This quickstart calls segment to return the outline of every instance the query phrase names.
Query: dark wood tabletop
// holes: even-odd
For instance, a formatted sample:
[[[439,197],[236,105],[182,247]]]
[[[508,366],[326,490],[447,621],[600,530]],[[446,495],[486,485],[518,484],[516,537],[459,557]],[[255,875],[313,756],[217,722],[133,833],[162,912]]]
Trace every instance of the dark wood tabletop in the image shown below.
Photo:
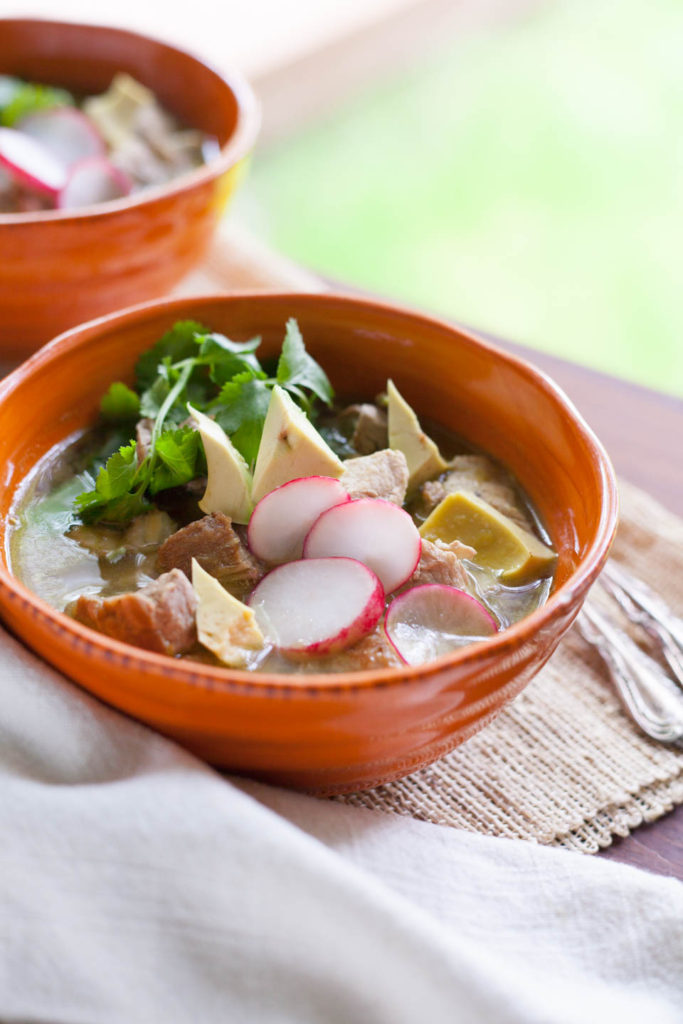
[[[641,487],[674,512],[683,516],[683,401],[669,396],[496,337],[490,339],[500,346],[531,361],[550,376],[562,387],[603,443],[610,456],[618,476]],[[683,879],[683,804],[665,817],[651,824],[639,827],[628,837],[616,840],[601,856],[634,865],[658,873]]]

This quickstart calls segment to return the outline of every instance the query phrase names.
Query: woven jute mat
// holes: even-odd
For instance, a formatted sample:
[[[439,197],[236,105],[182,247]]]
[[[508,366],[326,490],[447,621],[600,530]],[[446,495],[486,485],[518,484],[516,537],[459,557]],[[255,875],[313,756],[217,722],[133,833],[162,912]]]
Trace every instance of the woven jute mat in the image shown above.
[[[521,694],[490,725],[440,761],[401,780],[336,799],[360,807],[408,815],[423,820],[490,835],[520,838],[592,853],[644,822],[656,820],[683,801],[683,751],[659,745],[646,738],[623,712],[599,656],[573,628],[548,663]],[[678,615],[683,611],[683,522],[641,491],[622,483],[620,525],[612,557],[657,590]]]

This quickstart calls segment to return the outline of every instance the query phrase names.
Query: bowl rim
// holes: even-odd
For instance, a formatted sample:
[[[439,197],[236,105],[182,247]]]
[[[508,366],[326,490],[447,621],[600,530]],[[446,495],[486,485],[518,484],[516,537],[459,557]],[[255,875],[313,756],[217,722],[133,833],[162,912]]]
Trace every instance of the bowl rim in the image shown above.
[[[221,70],[195,53],[159,37],[110,25],[76,21],[61,21],[53,19],[0,17],[0,31],[7,25],[38,25],[46,29],[57,26],[83,30],[92,30],[152,43],[183,55],[210,72],[233,94],[237,105],[237,120],[232,133],[215,156],[201,166],[185,171],[162,184],[146,187],[128,196],[70,210],[43,210],[30,212],[0,213],[0,228],[16,225],[33,225],[105,218],[163,199],[189,191],[218,177],[235,167],[249,154],[255,143],[261,124],[261,108],[253,89],[247,80],[237,69]]]
[[[298,675],[258,672],[212,666],[146,651],[96,632],[49,605],[12,574],[4,560],[0,560],[0,592],[55,632],[68,636],[73,647],[96,653],[126,669],[161,675],[172,681],[210,691],[264,696],[303,697],[361,693],[369,689],[411,685],[441,674],[447,667],[473,667],[485,654],[498,657],[511,654],[532,636],[557,619],[565,618],[574,604],[577,615],[585,593],[598,576],[606,560],[617,529],[618,497],[615,472],[602,444],[563,390],[545,373],[526,360],[453,323],[398,304],[377,301],[342,292],[264,292],[255,290],[220,294],[212,293],[144,302],[92,320],[61,333],[0,381],[0,407],[16,386],[57,357],[91,343],[101,329],[153,319],[160,314],[190,316],[192,303],[231,304],[251,300],[268,304],[304,301],[315,306],[360,307],[375,315],[404,318],[458,334],[466,346],[481,349],[515,367],[564,411],[592,454],[602,498],[600,514],[590,546],[568,578],[534,612],[491,637],[420,665],[336,673],[309,673]]]

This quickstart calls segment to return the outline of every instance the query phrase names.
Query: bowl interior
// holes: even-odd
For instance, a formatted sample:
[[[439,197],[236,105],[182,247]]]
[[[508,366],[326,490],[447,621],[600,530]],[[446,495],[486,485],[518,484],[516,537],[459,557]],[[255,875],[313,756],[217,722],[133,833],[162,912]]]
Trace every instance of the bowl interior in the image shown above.
[[[223,146],[234,132],[238,121],[238,103],[235,94],[218,74],[197,59],[164,43],[126,31],[107,27],[35,20],[3,19],[0,23],[0,72],[38,82],[68,87],[78,94],[94,94],[106,90],[115,71],[125,71],[153,90],[162,104],[187,124],[215,137]]]
[[[606,527],[614,514],[614,487],[608,462],[596,440],[557,388],[526,364],[444,324],[391,308],[333,296],[270,295],[180,300],[141,307],[80,328],[40,351],[0,388],[0,463],[4,467],[0,506],[0,530],[4,537],[15,494],[33,465],[52,445],[96,420],[100,396],[114,378],[131,380],[137,356],[178,319],[194,318],[239,340],[261,334],[264,354],[279,351],[287,317],[296,316],[307,345],[328,372],[339,397],[371,398],[384,388],[389,375],[421,415],[434,419],[497,457],[515,473],[537,507],[559,553],[555,590],[569,578],[581,562],[606,549]]]

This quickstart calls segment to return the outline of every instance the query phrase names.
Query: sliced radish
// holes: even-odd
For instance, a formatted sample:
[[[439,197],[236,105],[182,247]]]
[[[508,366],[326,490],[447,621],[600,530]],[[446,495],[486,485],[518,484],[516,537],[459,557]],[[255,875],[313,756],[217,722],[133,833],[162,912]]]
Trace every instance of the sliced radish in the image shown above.
[[[321,514],[312,527],[304,541],[304,558],[319,558],[333,556],[345,556],[356,559],[371,569],[379,578],[387,594],[408,580],[415,570],[420,557],[421,541],[419,533],[410,516],[398,506],[385,500],[366,498],[336,506]]]
[[[34,112],[24,117],[15,126],[17,130],[30,136],[45,147],[55,158],[68,168],[89,157],[105,155],[107,150],[106,143],[92,121],[78,109],[63,107]]]
[[[475,640],[492,635],[499,630],[494,619],[482,604],[464,591],[443,584],[426,584],[413,588],[394,598],[387,610],[384,626],[386,634],[401,658],[410,665],[418,665],[453,651]]]
[[[384,593],[380,580],[365,566],[352,558],[323,558],[295,561],[279,566],[266,575],[252,592],[248,602],[266,641],[286,652],[322,655],[341,650],[353,644],[374,629],[384,609]]]
[[[4,166],[15,180],[35,190],[54,196],[64,187],[67,179],[67,172],[63,164],[52,155],[43,145],[33,138],[13,128],[0,127],[0,166]]]
[[[57,206],[61,209],[69,209],[87,206],[124,197],[130,193],[132,185],[131,181],[125,173],[113,165],[106,158],[97,156],[88,158],[76,164],[71,170],[67,181],[57,197]]]
[[[337,505],[350,501],[350,495],[336,478],[320,476],[298,478],[281,485],[263,497],[257,504],[250,518],[248,530],[248,545],[256,556],[267,563],[276,564],[301,558],[304,540],[312,525],[323,512]]]

